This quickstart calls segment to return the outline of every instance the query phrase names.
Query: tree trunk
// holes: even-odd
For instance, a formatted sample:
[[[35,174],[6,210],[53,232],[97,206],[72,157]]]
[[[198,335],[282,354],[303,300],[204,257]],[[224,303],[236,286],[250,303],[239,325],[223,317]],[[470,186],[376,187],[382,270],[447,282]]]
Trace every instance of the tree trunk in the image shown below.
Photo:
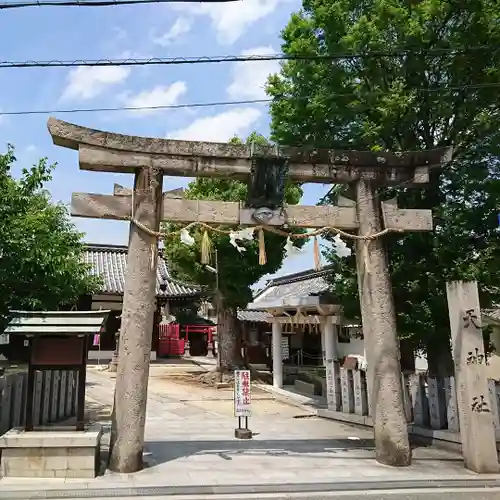
[[[437,377],[439,378],[453,376],[454,374],[454,364],[451,350],[451,346],[448,342],[448,345],[439,345],[431,344],[426,347],[428,370],[428,375],[431,377]]]
[[[232,372],[236,369],[243,367],[244,365],[241,355],[241,347],[240,330],[237,324],[237,319],[235,313],[231,310],[220,307],[218,314],[217,337],[218,335],[218,350],[220,348],[221,372]]]

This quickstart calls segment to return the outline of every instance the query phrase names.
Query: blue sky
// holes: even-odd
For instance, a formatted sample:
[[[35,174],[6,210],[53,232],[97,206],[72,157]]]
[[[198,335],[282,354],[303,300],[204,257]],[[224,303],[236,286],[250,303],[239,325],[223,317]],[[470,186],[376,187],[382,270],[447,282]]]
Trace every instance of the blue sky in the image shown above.
[[[293,12],[300,8],[299,0],[241,0],[233,3],[217,4],[156,4],[92,8],[76,7],[66,8],[52,7],[3,10],[0,16],[1,59],[5,61],[94,59],[256,54],[274,53],[280,51],[280,32]],[[0,111],[45,110],[131,106],[149,106],[181,103],[257,99],[265,97],[264,86],[267,75],[280,69],[275,61],[178,66],[0,69]],[[244,137],[254,130],[266,135],[269,131],[268,108],[262,104],[145,112],[53,113],[56,117],[86,126],[134,135],[213,141],[225,141],[236,135]],[[72,191],[112,193],[114,182],[131,187],[132,176],[79,171],[76,152],[53,146],[45,124],[49,114],[0,117],[0,143],[4,151],[7,143],[15,144],[19,168],[29,166],[44,155],[59,165],[49,186],[54,200],[69,203]],[[86,234],[85,241],[112,244],[127,244],[128,226],[125,222],[73,219],[78,228]],[[285,262],[279,275],[295,272],[312,267],[312,245],[308,244],[303,254]],[[302,204],[315,204],[330,186],[306,185]],[[166,178],[164,186],[169,189],[185,186],[190,180],[183,178]]]

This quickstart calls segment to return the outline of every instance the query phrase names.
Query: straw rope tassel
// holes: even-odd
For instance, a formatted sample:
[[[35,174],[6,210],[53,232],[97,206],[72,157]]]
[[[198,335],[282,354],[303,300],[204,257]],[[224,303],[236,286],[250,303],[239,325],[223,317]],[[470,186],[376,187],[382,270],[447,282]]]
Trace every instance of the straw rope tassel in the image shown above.
[[[208,229],[203,232],[201,244],[201,263],[205,265],[210,264],[211,242],[208,232]]]
[[[314,269],[316,270],[320,270],[321,268],[321,257],[318,238],[317,236],[314,236],[313,250],[314,260]]]
[[[264,231],[261,227],[259,230],[258,238],[259,242],[259,264],[264,266],[267,262],[267,258],[265,244],[265,236]]]

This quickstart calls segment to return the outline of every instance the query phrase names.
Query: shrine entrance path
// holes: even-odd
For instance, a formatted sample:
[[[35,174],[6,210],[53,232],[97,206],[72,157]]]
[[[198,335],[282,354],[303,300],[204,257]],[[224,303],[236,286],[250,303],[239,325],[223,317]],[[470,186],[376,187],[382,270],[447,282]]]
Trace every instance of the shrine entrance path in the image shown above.
[[[113,477],[132,482],[137,486],[160,486],[185,485],[196,486],[310,483],[335,483],[346,481],[380,481],[467,478],[478,477],[465,469],[458,454],[431,448],[418,448],[414,450],[414,464],[411,468],[398,469],[382,466],[375,461],[372,434],[370,430],[319,418],[304,410],[272,400],[269,394],[254,391],[252,404],[254,416],[250,420],[250,428],[257,435],[250,441],[240,441],[233,438],[236,420],[233,416],[231,389],[213,389],[185,383],[181,374],[178,381],[165,373],[172,373],[172,368],[154,364],[151,371],[146,429],[146,447],[145,458],[150,467],[137,474],[128,476],[106,475],[94,481],[102,486]],[[113,373],[88,370],[88,400],[110,405],[113,395]]]

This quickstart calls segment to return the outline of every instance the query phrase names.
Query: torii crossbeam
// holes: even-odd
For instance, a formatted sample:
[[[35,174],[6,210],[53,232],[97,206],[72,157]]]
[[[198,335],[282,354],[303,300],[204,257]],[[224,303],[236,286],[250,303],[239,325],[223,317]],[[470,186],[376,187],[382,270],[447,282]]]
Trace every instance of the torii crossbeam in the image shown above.
[[[355,185],[356,201],[340,199],[338,206],[319,207],[289,206],[273,214],[268,225],[281,226],[287,224],[303,227],[332,227],[355,231],[364,239],[358,241],[356,251],[362,319],[367,346],[369,391],[373,412],[377,459],[388,465],[410,465],[411,455],[401,394],[402,390],[394,306],[385,250],[381,238],[371,238],[383,228],[402,231],[432,231],[431,210],[398,209],[395,201],[379,203],[376,193],[377,187],[403,184],[407,187],[418,187],[429,183],[429,170],[449,160],[450,149],[403,153],[337,151],[324,149],[254,146],[148,138],[116,134],[82,127],[50,118],[48,128],[56,145],[78,150],[80,169],[135,174],[133,193],[120,189],[112,195],[74,193],[72,200],[72,215],[83,217],[131,220],[127,276],[124,294],[119,362],[115,399],[125,405],[125,411],[116,414],[116,440],[112,448],[110,468],[123,472],[132,472],[141,469],[149,364],[149,356],[154,305],[157,246],[154,231],[158,230],[161,219],[177,222],[205,222],[211,224],[254,225],[251,210],[234,203],[187,200],[162,194],[163,175],[194,177],[216,177],[244,180],[250,175],[253,157],[286,157],[289,161],[289,177],[300,183],[347,183]],[[140,225],[148,227],[152,232],[141,231]]]

